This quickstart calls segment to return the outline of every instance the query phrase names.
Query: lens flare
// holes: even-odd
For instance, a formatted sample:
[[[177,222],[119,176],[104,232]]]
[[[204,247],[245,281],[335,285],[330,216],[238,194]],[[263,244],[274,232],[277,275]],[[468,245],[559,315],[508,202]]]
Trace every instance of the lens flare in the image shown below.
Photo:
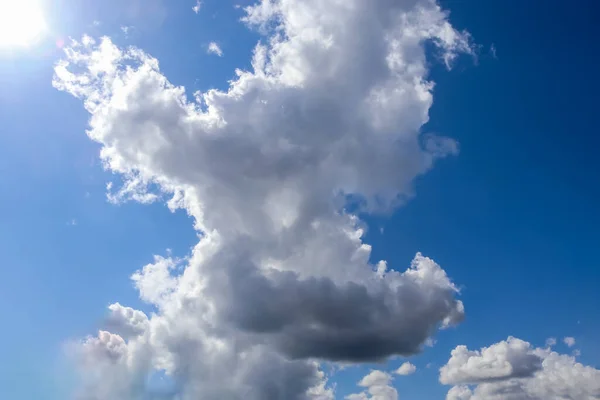
[[[26,47],[35,44],[43,35],[46,30],[46,25],[41,7],[37,1],[33,0],[0,0],[0,47]]]

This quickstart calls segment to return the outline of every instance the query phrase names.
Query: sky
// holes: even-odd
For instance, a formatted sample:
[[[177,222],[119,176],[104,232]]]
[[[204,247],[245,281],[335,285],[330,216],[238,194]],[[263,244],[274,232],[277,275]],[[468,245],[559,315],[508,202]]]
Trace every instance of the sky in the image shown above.
[[[600,89],[595,17],[600,10],[593,0],[557,1],[304,0],[223,1],[111,0],[0,0],[0,213],[0,249],[4,257],[0,287],[0,399],[156,400],[221,399],[278,400],[393,400],[600,399],[600,293],[600,274],[596,253],[600,239],[600,167],[596,97]]]

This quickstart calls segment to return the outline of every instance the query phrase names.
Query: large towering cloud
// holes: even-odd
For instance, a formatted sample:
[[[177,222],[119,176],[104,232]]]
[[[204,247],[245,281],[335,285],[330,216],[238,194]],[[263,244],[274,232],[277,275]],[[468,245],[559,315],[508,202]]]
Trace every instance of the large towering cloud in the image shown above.
[[[436,330],[460,322],[465,312],[454,285],[440,265],[418,253],[407,270],[388,268],[385,262],[370,264],[370,247],[361,241],[363,230],[360,220],[343,208],[349,199],[364,212],[389,211],[412,195],[411,182],[432,167],[435,160],[457,152],[457,143],[447,138],[419,135],[432,103],[432,82],[427,80],[426,43],[434,43],[437,57],[449,66],[459,52],[471,53],[468,35],[455,31],[438,5],[432,0],[303,0],[265,0],[247,8],[245,22],[266,35],[254,52],[252,71],[238,71],[228,90],[199,93],[190,102],[183,88],[173,86],[159,70],[158,61],[138,48],[120,49],[105,37],[98,42],[86,36],[66,49],[66,58],[55,66],[54,86],[81,99],[91,115],[88,137],[102,145],[101,156],[106,168],[123,176],[123,186],[110,194],[110,200],[147,202],[164,199],[171,209],[184,208],[193,218],[202,238],[185,261],[159,257],[132,276],[141,298],[157,307],[150,317],[117,304],[111,306],[110,333],[103,332],[82,342],[79,350],[86,384],[81,396],[101,400],[147,399],[159,395],[148,382],[161,370],[170,382],[171,390],[160,395],[182,399],[327,399],[333,396],[316,361],[363,361],[416,353]]]
[[[447,396],[447,400],[589,400],[600,399],[600,370],[578,363],[575,357],[560,354],[548,348],[533,348],[530,343],[510,337],[505,341],[500,342],[478,351],[470,351],[464,346],[459,346],[453,350],[449,362],[440,369],[440,382],[453,385]]]

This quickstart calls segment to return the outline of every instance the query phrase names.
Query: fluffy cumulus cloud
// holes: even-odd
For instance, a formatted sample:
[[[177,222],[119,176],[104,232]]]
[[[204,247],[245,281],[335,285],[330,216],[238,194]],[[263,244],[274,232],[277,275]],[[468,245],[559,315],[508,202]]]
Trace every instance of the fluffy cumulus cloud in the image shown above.
[[[388,373],[378,370],[373,370],[357,384],[366,390],[357,394],[352,394],[345,397],[346,400],[398,400],[398,394],[396,389],[391,385],[392,377]]]
[[[554,352],[549,348],[535,348],[529,343],[512,337],[478,351],[470,351],[464,346],[460,346],[453,350],[451,357],[447,364],[440,369],[440,381],[445,384],[454,385],[447,394],[447,400],[587,400],[600,399],[600,370],[578,363],[575,357]]]
[[[109,306],[110,313],[107,319],[107,328],[125,338],[129,338],[138,336],[144,333],[148,327],[148,317],[142,312],[116,303]]]
[[[141,298],[156,309],[150,316],[117,304],[110,307],[107,330],[80,343],[81,370],[85,377],[81,398],[121,400],[158,398],[189,399],[329,399],[333,396],[318,361],[360,362],[418,353],[437,330],[459,323],[465,314],[457,289],[440,265],[418,253],[406,268],[370,263],[370,247],[362,241],[363,223],[345,207],[351,200],[353,211],[388,212],[412,196],[412,181],[431,168],[436,160],[457,152],[457,145],[452,139],[420,135],[432,103],[433,84],[428,78],[427,43],[435,44],[434,56],[449,66],[460,52],[471,53],[468,35],[455,30],[433,0],[305,0],[265,0],[247,8],[244,22],[267,37],[255,47],[251,71],[238,71],[228,90],[197,93],[192,101],[160,72],[158,61],[138,48],[120,49],[108,37],[97,41],[88,36],[66,48],[66,57],[55,67],[54,87],[80,98],[91,115],[88,137],[102,145],[101,157],[107,169],[121,176],[124,182],[111,201],[165,201],[171,209],[184,209],[193,217],[200,240],[184,260],[158,257],[132,276]],[[158,394],[150,383],[157,372],[168,378],[172,391]],[[362,382],[374,399],[385,386],[367,379]]]
[[[440,369],[440,381],[445,384],[451,384],[464,382],[469,383],[474,383],[515,378],[531,377],[542,368],[542,358],[533,352],[529,343],[510,336],[508,339],[478,351],[469,351],[466,346],[459,346],[452,351],[450,361]]]
[[[416,372],[416,366],[409,362],[404,362],[395,372],[395,374],[400,375],[411,375]]]

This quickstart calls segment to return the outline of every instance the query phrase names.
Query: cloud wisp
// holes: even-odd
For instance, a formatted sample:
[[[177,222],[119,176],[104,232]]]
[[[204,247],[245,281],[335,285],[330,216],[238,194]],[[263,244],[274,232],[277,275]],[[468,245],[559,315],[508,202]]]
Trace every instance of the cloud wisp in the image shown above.
[[[202,3],[203,4],[201,0],[196,0],[196,2],[194,6],[192,8],[193,12],[197,14],[199,13],[202,7]]]
[[[223,57],[224,53],[220,46],[216,42],[212,42],[210,43],[209,43],[207,51],[209,54],[213,54],[218,56],[219,57]]]

